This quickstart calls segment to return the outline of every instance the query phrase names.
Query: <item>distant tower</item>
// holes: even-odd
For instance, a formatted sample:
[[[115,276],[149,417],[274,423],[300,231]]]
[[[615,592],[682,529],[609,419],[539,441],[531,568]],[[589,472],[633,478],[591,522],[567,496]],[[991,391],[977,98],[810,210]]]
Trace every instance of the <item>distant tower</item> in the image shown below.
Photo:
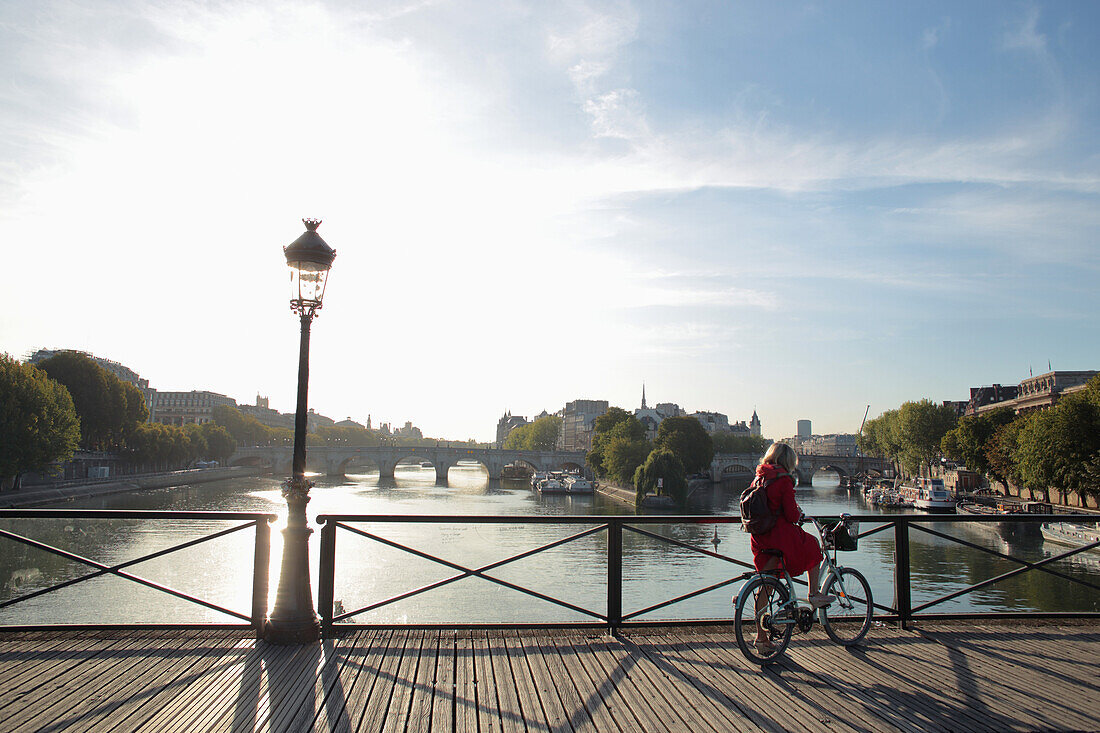
[[[641,404],[641,409],[647,409],[645,390],[645,384],[643,383],[642,397]]]
[[[804,440],[809,440],[812,436],[811,420],[806,419],[797,420],[797,437]]]
[[[755,409],[754,410],[750,422],[750,434],[754,436],[760,437],[762,433],[760,420]]]
[[[366,428],[367,430],[371,430],[372,429],[371,416],[372,415],[368,414],[368,419],[366,424]]]

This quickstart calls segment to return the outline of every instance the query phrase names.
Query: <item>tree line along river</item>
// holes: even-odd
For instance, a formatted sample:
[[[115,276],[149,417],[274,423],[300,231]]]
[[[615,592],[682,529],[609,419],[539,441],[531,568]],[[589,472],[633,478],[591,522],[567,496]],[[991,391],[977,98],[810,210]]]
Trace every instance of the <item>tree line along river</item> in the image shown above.
[[[461,464],[451,469],[447,483],[436,483],[434,469],[400,465],[393,479],[380,479],[377,473],[334,478],[317,476],[308,510],[311,519],[318,514],[563,516],[568,515],[634,515],[634,509],[601,497],[541,496],[523,480],[490,481],[481,466]],[[236,622],[230,617],[123,579],[107,576],[84,582],[0,610],[0,624]],[[482,579],[468,578],[355,617],[361,623],[576,622],[591,618]],[[120,563],[227,528],[232,522],[197,520],[2,520],[1,527],[106,564]],[[248,615],[251,606],[253,533],[246,530],[133,566],[128,572]],[[584,526],[544,524],[376,524],[361,528],[469,568],[479,567],[580,532]],[[278,477],[251,477],[72,501],[54,508],[238,511],[279,513],[272,535],[272,596],[277,584],[285,506]],[[626,530],[623,537],[623,607],[626,614],[740,574],[741,567]],[[345,531],[338,532],[335,598],[347,610],[357,609],[455,575],[454,570]],[[601,613],[606,610],[606,532],[600,532],[493,570],[492,576]],[[1020,567],[1015,563],[918,531],[911,531],[910,550],[914,605]],[[1100,592],[1033,570],[935,607],[935,612],[1004,611],[1100,611]],[[87,566],[2,538],[0,602],[90,572]],[[894,592],[893,533],[888,531],[860,540],[859,550],[841,554],[841,563],[857,568],[869,578],[877,603],[891,606]],[[720,554],[751,563],[748,537],[737,524],[659,524],[645,530],[712,552],[716,525]],[[808,515],[878,514],[839,486],[835,476],[817,474],[814,486],[796,489],[797,500]],[[734,584],[640,617],[644,620],[729,618]],[[959,525],[942,528],[945,533],[1033,562],[1063,550],[1039,541],[1012,547],[988,528]],[[1100,584],[1100,553],[1087,553],[1053,564],[1062,573]],[[714,490],[715,514],[736,514],[739,486]],[[318,531],[311,536],[312,588],[317,590]]]

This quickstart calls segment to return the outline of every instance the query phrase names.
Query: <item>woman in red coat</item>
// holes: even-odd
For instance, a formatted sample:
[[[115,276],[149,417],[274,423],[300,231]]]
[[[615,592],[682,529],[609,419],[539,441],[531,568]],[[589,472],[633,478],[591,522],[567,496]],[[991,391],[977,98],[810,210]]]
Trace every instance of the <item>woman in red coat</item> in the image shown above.
[[[768,533],[751,535],[750,545],[753,553],[755,569],[759,572],[767,572],[778,568],[779,558],[766,550],[782,550],[785,570],[793,577],[808,571],[809,596],[808,600],[815,609],[826,606],[836,598],[823,595],[819,593],[819,568],[823,558],[817,539],[802,529],[798,523],[803,513],[795,500],[793,473],[797,466],[797,455],[791,446],[781,443],[772,443],[756,470],[757,481],[771,481],[767,488],[768,506],[776,516],[776,524]],[[763,628],[758,625],[755,645],[763,653],[770,651],[771,644]],[[757,597],[757,605],[762,607],[766,598],[763,594]],[[758,608],[758,618],[763,608]]]

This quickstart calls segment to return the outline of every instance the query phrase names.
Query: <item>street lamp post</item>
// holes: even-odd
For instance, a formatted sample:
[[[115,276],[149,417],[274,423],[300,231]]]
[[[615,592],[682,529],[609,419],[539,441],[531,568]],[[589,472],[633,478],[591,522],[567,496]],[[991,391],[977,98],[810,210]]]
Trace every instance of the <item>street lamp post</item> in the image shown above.
[[[283,484],[282,492],[288,503],[287,527],[283,531],[284,543],[282,563],[274,608],[265,625],[264,638],[270,642],[284,645],[314,643],[320,638],[320,623],[314,608],[310,582],[308,538],[313,531],[307,525],[305,510],[312,484],[305,478],[309,342],[311,322],[321,307],[329,271],[336,254],[316,232],[321,220],[303,219],[307,231],[283,250],[291,273],[292,296],[290,303],[292,311],[300,316],[301,330],[292,472],[292,477]]]

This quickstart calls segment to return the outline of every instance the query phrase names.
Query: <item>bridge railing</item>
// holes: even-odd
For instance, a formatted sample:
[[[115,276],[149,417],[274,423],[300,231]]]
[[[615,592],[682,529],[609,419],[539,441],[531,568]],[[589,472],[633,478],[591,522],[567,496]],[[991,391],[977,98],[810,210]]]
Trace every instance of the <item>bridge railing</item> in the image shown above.
[[[574,612],[588,621],[570,622],[566,626],[604,626],[613,629],[642,624],[712,623],[725,619],[656,619],[650,614],[741,581],[751,559],[728,556],[650,531],[653,525],[713,525],[741,523],[737,516],[539,516],[529,517],[467,516],[321,515],[316,519],[322,524],[317,607],[326,634],[337,628],[381,626],[455,626],[451,623],[364,624],[352,622],[354,617],[409,600],[468,578],[476,578]],[[944,533],[938,525],[1015,521],[1004,517],[876,514],[856,516],[863,528],[860,539],[892,531],[894,542],[894,596],[891,604],[875,602],[876,618],[906,625],[916,619],[1089,616],[1100,617],[1100,611],[1095,608],[1069,612],[1011,611],[937,612],[936,607],[1027,572],[1044,574],[1100,592],[1100,584],[1059,571],[1051,564],[1100,547],[1100,541],[1065,550],[1039,561],[1031,561]],[[335,606],[337,542],[338,533],[347,533],[436,564],[450,572],[446,577],[350,610]],[[490,563],[478,564],[450,559],[384,536],[379,530],[362,529],[361,525],[412,525],[435,524],[462,525],[558,525],[569,529],[572,534]],[[731,566],[729,576],[684,593],[634,608],[624,608],[624,552],[623,535],[630,532]],[[595,534],[603,537],[606,554],[591,561],[606,564],[605,594],[583,605],[495,576],[493,571]],[[923,603],[913,604],[911,550],[913,535],[923,533],[1017,564],[1018,568],[986,578]],[[1072,520],[1095,526],[1100,516],[1024,515],[1017,520],[1026,524]],[[475,626],[552,626],[560,624],[479,623]],[[561,577],[562,586],[569,586],[571,577]],[[592,606],[603,601],[603,608]]]
[[[227,628],[251,627],[261,634],[268,608],[270,561],[270,523],[276,519],[275,514],[201,511],[83,510],[48,510],[13,509],[0,511],[0,520],[18,520],[7,523],[19,530],[0,528],[0,544],[17,543],[89,568],[89,572],[20,594],[12,587],[12,597],[0,601],[0,610],[23,604],[63,589],[105,577],[119,578],[141,587],[151,589],[236,620],[228,623],[192,624],[173,623],[170,619],[158,618],[144,625],[161,627],[196,626]],[[253,528],[255,533],[253,546],[251,608],[248,612],[232,609],[148,579],[132,572],[135,566]],[[237,524],[125,561],[106,563],[32,537],[37,526],[59,520],[70,520],[89,523],[91,531],[102,534],[112,531],[111,521],[120,520],[139,520],[144,530],[156,522],[233,522]],[[63,625],[67,628],[97,628],[138,625],[97,623],[85,624],[50,624],[23,623],[14,625],[0,625],[4,629],[23,629]],[[75,538],[84,534],[82,529],[65,533]],[[10,556],[10,549],[4,549],[5,554]]]

